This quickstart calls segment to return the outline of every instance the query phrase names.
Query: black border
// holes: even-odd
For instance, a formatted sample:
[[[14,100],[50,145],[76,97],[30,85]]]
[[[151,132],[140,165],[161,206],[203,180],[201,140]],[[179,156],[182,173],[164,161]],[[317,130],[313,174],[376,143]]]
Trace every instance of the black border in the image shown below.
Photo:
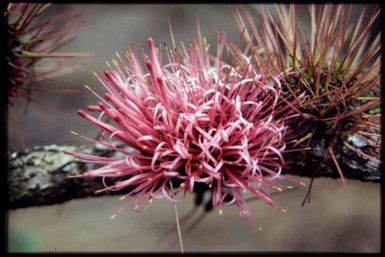
[[[8,253],[8,219],[7,215],[8,205],[8,188],[7,183],[8,161],[8,128],[7,124],[8,118],[8,109],[6,85],[7,81],[7,76],[1,76],[0,97],[0,170],[3,174],[0,179],[1,194],[3,203],[0,206],[5,209],[1,213],[2,226],[4,238],[1,245],[1,252],[5,255],[19,255],[16,253]],[[380,16],[381,28],[385,28],[384,5],[380,0],[339,1],[311,1],[307,0],[303,1],[247,1],[245,0],[236,2],[218,1],[214,2],[204,1],[165,1],[161,2],[153,1],[134,1],[112,0],[105,2],[93,0],[68,1],[48,1],[44,0],[38,1],[28,1],[17,0],[13,1],[1,1],[2,17],[8,2],[23,2],[77,4],[171,4],[250,4],[267,4],[276,3],[287,4],[291,3],[306,4],[321,4],[330,3],[334,4],[338,3],[349,4],[377,4],[381,6],[381,12]],[[287,255],[305,255],[309,254],[329,256],[337,254],[342,256],[362,254],[375,255],[379,255],[384,251],[383,234],[385,226],[383,220],[384,208],[383,210],[384,188],[383,177],[381,177],[381,240],[380,253],[366,253],[312,252],[218,252],[189,252],[184,254],[189,255],[204,255],[208,254],[217,255],[252,255],[256,254]],[[69,255],[73,254],[96,255],[120,255],[124,254],[153,255],[165,254],[170,255],[176,255],[179,253],[171,252],[136,252],[114,253],[103,252],[95,253],[69,252],[62,252],[59,254],[55,253],[55,255]],[[8,74],[5,57],[6,41],[6,27],[5,20],[2,19],[0,40],[2,39],[1,55],[2,59],[0,70]],[[383,132],[385,121],[384,109],[385,105],[381,100],[381,132]],[[384,146],[385,140],[382,135],[381,158],[381,171],[383,171],[384,155]],[[383,46],[381,51],[382,65],[382,79],[385,72],[385,55]],[[385,89],[383,79],[381,82],[381,97],[385,100]],[[51,253],[23,253],[23,255],[46,255]],[[381,35],[382,44],[384,45],[385,41],[385,34],[383,31]]]

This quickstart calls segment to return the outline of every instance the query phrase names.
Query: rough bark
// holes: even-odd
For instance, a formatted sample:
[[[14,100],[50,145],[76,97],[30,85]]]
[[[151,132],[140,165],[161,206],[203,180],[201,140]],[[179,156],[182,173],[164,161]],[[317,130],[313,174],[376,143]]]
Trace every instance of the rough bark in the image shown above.
[[[100,194],[93,193],[98,189],[103,188],[103,182],[99,179],[69,178],[67,176],[74,176],[82,174],[84,171],[94,168],[89,164],[78,163],[72,156],[66,155],[63,151],[70,151],[88,153],[97,153],[97,155],[112,156],[114,153],[96,145],[86,146],[75,146],[65,145],[63,146],[51,145],[49,146],[36,147],[22,152],[10,152],[8,157],[9,163],[8,179],[9,195],[9,209],[32,206],[54,204],[77,198],[105,195],[108,194],[121,194],[124,192],[112,192]],[[335,178],[339,177],[338,171],[330,160],[325,158],[324,142],[321,140],[314,145],[311,151],[306,154],[306,158],[300,158],[297,154],[288,159],[288,168],[285,172],[297,175],[309,177],[318,177],[323,176]],[[373,160],[367,158],[350,149],[344,145],[340,145],[334,149],[336,157],[345,177],[356,180],[378,182],[380,181],[380,162]],[[374,147],[365,142],[364,143],[358,135],[354,135],[348,138],[352,146],[371,156],[376,155],[379,151]]]
[[[345,178],[365,181],[380,182],[381,174],[380,150],[379,152],[380,146],[373,146],[356,133],[344,139],[348,144],[352,146],[357,150],[362,152],[366,155],[372,157],[371,159],[351,149],[344,144],[342,140],[332,148],[339,166]],[[299,152],[285,158],[287,161],[287,166],[291,169],[286,172],[297,175],[316,178],[317,177],[323,177],[340,178],[337,168],[330,156],[328,149],[325,143],[325,138],[319,138],[312,143],[310,151]]]
[[[8,178],[9,200],[9,209],[24,207],[54,204],[61,203],[65,201],[73,199],[94,196],[105,195],[107,194],[94,194],[95,191],[103,187],[103,183],[99,180],[95,179],[73,178],[70,177],[80,175],[87,170],[95,168],[94,165],[78,162],[75,158],[64,153],[64,151],[69,151],[87,153],[94,153],[98,155],[109,156],[113,155],[113,153],[97,145],[89,145],[77,146],[65,145],[61,146],[53,145],[36,147],[19,152],[10,152],[8,158],[9,163]],[[119,194],[122,192],[110,192],[108,194]]]

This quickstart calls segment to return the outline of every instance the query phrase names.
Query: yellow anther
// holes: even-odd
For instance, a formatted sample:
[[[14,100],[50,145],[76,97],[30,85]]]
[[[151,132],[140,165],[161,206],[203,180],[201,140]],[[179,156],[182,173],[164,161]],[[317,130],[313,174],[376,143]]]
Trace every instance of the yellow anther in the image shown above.
[[[74,178],[83,177],[83,175],[71,175],[67,176],[67,178]]]
[[[71,130],[70,133],[74,134],[75,135],[79,135],[79,134]]]
[[[92,92],[92,90],[88,85],[84,85],[84,87],[88,89],[88,90]]]

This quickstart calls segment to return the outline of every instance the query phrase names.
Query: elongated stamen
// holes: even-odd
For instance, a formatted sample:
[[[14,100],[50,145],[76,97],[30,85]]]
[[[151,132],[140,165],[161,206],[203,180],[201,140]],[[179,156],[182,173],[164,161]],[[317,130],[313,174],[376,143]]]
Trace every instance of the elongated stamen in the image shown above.
[[[177,229],[179,241],[181,252],[183,255],[184,253],[184,248],[183,243],[181,230],[179,222],[179,218],[177,209],[176,202],[173,203],[174,207],[175,215],[176,219]],[[172,194],[174,190],[172,184],[170,180],[170,185],[172,192]]]

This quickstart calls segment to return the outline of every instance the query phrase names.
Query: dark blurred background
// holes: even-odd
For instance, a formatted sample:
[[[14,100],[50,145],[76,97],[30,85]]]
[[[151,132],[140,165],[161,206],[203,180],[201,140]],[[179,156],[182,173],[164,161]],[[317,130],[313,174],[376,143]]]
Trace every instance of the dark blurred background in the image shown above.
[[[106,67],[105,61],[115,57],[115,51],[123,55],[131,43],[138,51],[141,45],[147,46],[148,37],[154,38],[156,42],[171,45],[167,19],[170,17],[176,41],[191,42],[196,32],[196,20],[199,16],[203,34],[215,49],[215,30],[226,33],[229,39],[236,43],[240,35],[230,11],[236,5],[108,5],[76,4],[71,7],[76,11],[81,12],[89,26],[80,30],[76,39],[60,50],[64,52],[94,52],[96,56],[82,61],[84,68],[70,75],[57,78],[55,82],[42,82],[32,85],[42,89],[59,88],[74,89],[80,91],[72,93],[33,93],[34,97],[50,107],[32,101],[28,105],[28,111],[25,115],[25,103],[11,107],[9,126],[9,148],[16,149],[51,144],[84,144],[83,140],[71,134],[71,130],[92,137],[97,134],[95,127],[78,116],[76,111],[96,102],[96,98],[83,87],[85,83],[98,92],[103,92],[103,88],[93,75],[91,71],[103,71]],[[297,251],[378,252],[380,248],[380,184],[348,181],[348,190],[344,191],[339,180],[327,179],[317,179],[314,183],[310,204],[300,207],[307,188],[301,188],[291,192],[284,192],[274,196],[277,202],[289,212],[282,213],[257,202],[250,203],[252,209],[264,230],[260,232],[248,222],[241,221],[235,207],[225,208],[222,217],[216,212],[211,213],[184,238],[186,251]],[[163,243],[157,243],[158,238],[169,228],[176,224],[172,204],[165,200],[155,201],[145,213],[137,213],[130,209],[113,220],[108,219],[123,203],[114,197],[76,200],[64,204],[46,207],[20,209],[9,212],[9,246],[11,251],[179,251],[176,230],[164,237]],[[181,217],[192,208],[192,199],[188,197],[179,207]],[[59,11],[69,6],[56,4],[50,7],[48,15]],[[372,6],[355,5],[354,16],[365,7],[371,10]],[[190,224],[182,224],[182,230],[187,228]],[[260,8],[259,4],[246,8]],[[303,178],[303,182],[309,183],[309,179]]]

